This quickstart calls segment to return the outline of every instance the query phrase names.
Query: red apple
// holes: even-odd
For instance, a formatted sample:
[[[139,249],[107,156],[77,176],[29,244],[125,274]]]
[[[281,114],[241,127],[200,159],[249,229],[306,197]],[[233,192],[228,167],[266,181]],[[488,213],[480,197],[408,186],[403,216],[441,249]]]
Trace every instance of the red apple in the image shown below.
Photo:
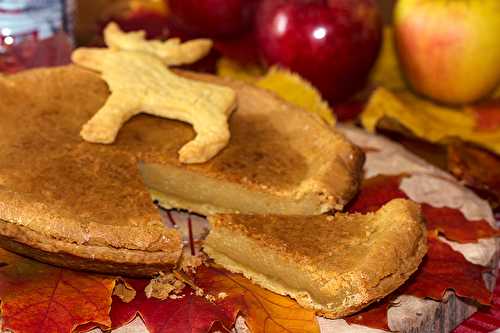
[[[342,102],[358,90],[362,88],[379,52],[382,33],[382,25],[379,13],[374,0],[263,0],[257,10],[257,39],[264,61],[270,65],[277,64],[288,68],[306,78],[320,90],[325,98],[334,103]]]
[[[251,25],[254,15],[256,6],[259,0],[169,0],[169,7],[173,17],[177,23],[189,32],[193,33],[199,36],[218,37],[234,37],[246,31]]]

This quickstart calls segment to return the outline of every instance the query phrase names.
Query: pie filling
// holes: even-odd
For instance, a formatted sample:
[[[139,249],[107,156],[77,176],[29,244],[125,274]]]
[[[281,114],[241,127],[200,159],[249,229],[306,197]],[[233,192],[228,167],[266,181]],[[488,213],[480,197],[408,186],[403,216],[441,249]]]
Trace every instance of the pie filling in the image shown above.
[[[315,195],[306,195],[296,199],[292,199],[292,195],[280,196],[258,191],[251,190],[241,185],[211,178],[179,168],[166,165],[140,163],[140,170],[146,185],[149,189],[154,199],[166,208],[173,208],[184,209],[205,215],[209,215],[217,213],[273,214],[300,215],[317,215],[327,209]]]
[[[342,277],[339,273],[338,281],[334,281],[320,278],[318,274],[313,274],[299,263],[295,263],[285,260],[268,248],[264,248],[248,238],[238,235],[232,231],[221,227],[210,233],[204,244],[204,251],[218,264],[236,273],[241,273],[254,282],[270,290],[283,295],[287,295],[297,300],[300,305],[317,310],[327,311],[348,307],[359,304],[364,295],[360,294],[360,286],[353,285],[341,282]],[[330,288],[333,282],[339,282],[337,288]]]

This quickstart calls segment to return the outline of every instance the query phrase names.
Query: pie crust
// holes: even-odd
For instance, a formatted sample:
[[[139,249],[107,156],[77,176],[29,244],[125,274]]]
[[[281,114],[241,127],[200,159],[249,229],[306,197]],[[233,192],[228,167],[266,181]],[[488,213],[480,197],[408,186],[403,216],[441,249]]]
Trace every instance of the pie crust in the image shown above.
[[[98,74],[72,65],[49,69],[38,69],[0,78],[0,243],[11,250],[54,264],[109,273],[116,272],[131,275],[151,274],[176,264],[181,254],[181,237],[175,230],[165,228],[149,192],[164,194],[157,196],[165,206],[192,210],[204,214],[219,212],[308,214],[319,214],[329,210],[342,208],[357,191],[364,156],[359,150],[313,115],[296,108],[268,92],[251,86],[207,75],[178,72],[191,78],[229,86],[236,90],[239,104],[230,121],[231,141],[223,151],[207,163],[196,165],[186,165],[179,162],[177,151],[195,135],[190,126],[181,122],[144,115],[136,116],[123,126],[114,144],[106,145],[84,142],[79,135],[81,127],[103,104],[109,95],[108,87]]]
[[[339,213],[335,215],[309,216],[264,216],[236,214],[222,214],[209,217],[211,230],[202,248],[216,263],[233,272],[241,273],[258,285],[280,294],[294,298],[304,307],[316,310],[320,315],[330,318],[346,316],[389,294],[403,284],[418,267],[427,249],[426,230],[422,220],[419,205],[408,200],[395,199],[376,212],[364,215]]]

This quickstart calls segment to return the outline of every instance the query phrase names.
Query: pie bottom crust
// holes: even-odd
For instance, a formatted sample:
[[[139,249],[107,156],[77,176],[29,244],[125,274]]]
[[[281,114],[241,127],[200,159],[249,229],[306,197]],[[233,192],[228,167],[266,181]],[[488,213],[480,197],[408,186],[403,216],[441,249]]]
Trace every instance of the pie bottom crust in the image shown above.
[[[153,252],[125,249],[116,249],[111,247],[77,244],[64,241],[45,236],[26,227],[17,225],[0,219],[0,247],[10,251],[45,263],[72,269],[118,275],[123,275],[135,277],[145,277],[155,275],[162,271],[170,271],[175,265],[175,261],[169,263],[171,255],[161,251]]]

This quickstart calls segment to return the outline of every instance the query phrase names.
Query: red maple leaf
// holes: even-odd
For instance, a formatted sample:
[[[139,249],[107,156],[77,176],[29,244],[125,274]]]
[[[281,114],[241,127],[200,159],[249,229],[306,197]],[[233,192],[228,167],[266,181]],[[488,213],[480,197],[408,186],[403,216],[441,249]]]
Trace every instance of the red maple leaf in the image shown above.
[[[447,290],[454,290],[457,296],[472,299],[482,304],[486,305],[490,303],[491,293],[486,287],[482,275],[482,274],[490,269],[481,266],[473,264],[467,261],[461,253],[455,251],[447,244],[438,240],[436,233],[430,233],[428,239],[428,252],[416,274],[399,290],[403,294],[408,294],[423,298],[426,297],[440,301]]]
[[[422,204],[422,212],[426,222],[427,230],[437,230],[444,235],[448,239],[462,243],[468,243],[477,242],[478,239],[483,238],[490,238],[500,236],[500,231],[493,228],[487,221],[483,220],[469,221],[465,217],[459,210],[446,207],[437,208],[426,204]]]
[[[353,213],[361,213],[374,212],[393,199],[400,198],[407,198],[406,194],[401,190],[399,188],[401,177],[399,176],[377,176],[375,177],[364,180],[360,191],[353,201],[348,206],[348,212]]]
[[[0,294],[3,324],[3,329],[8,329],[18,333],[45,332],[56,333],[68,333],[80,325],[91,322],[107,328],[111,323],[109,317],[112,291],[115,283],[114,279],[103,276],[72,271],[43,264],[8,252],[0,248],[0,262],[5,264],[0,270]]]
[[[182,298],[161,300],[146,297],[144,289],[149,282],[149,280],[127,279],[127,281],[137,292],[136,297],[129,303],[124,303],[117,297],[113,297],[113,302],[110,315],[112,323],[112,328],[118,328],[130,322],[138,315],[142,318],[150,333],[175,333],[179,332],[194,333],[205,333],[209,331],[215,323],[219,322],[225,327],[233,327],[238,310],[228,304],[226,307],[219,306],[205,299],[204,297],[196,296],[192,290],[187,286],[184,290]]]

